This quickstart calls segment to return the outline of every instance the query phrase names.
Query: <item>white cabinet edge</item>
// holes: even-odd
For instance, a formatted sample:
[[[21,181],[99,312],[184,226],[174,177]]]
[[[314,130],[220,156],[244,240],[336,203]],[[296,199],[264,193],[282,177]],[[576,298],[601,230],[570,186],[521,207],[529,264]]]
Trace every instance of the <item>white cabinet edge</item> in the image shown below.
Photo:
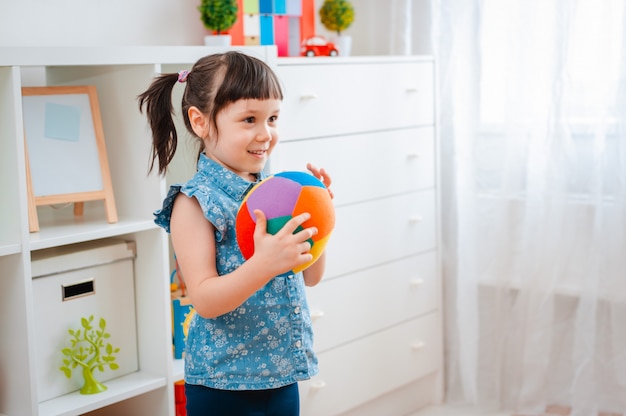
[[[271,63],[275,62],[276,46],[238,46],[226,48],[199,46],[134,46],[130,47],[107,46],[99,47],[0,47],[0,66],[72,66],[105,65],[159,64],[194,62],[202,56],[234,49],[254,55]]]
[[[295,65],[304,66],[344,64],[360,64],[383,63],[421,62],[427,63],[434,62],[434,57],[430,55],[373,55],[371,56],[330,57],[279,57],[277,63],[281,66]]]

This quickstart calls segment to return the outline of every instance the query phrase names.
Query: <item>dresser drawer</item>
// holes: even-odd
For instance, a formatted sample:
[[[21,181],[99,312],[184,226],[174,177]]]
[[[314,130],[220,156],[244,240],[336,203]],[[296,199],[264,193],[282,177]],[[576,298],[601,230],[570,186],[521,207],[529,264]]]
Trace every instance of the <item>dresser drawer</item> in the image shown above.
[[[336,226],[326,248],[326,277],[333,277],[350,273],[436,248],[435,190],[426,190],[336,208]]]
[[[433,106],[433,62],[373,62],[366,65],[350,63],[337,63],[329,62],[324,64],[278,65],[278,73],[284,85],[285,96],[279,120],[279,124],[282,140],[295,140],[314,137],[319,137],[420,125],[431,125],[434,121]]]
[[[440,318],[439,313],[433,313],[396,326],[359,340],[319,354],[320,373],[311,380],[300,383],[301,411],[302,416],[326,416],[337,415],[358,405],[424,376],[441,368],[442,352]]]
[[[339,206],[365,200],[434,187],[435,179],[434,133],[432,127],[422,127],[371,133],[284,142],[277,145],[270,162],[271,172],[291,170],[301,171],[306,169],[306,164],[310,162],[319,167],[324,167],[330,174],[333,182],[332,186],[335,196],[335,205]]]
[[[315,339],[314,347],[317,352],[322,352],[334,347],[435,310],[440,305],[440,281],[436,264],[436,252],[429,252],[424,254],[370,268],[337,278],[322,281],[319,285],[308,289],[307,297],[313,320]]]

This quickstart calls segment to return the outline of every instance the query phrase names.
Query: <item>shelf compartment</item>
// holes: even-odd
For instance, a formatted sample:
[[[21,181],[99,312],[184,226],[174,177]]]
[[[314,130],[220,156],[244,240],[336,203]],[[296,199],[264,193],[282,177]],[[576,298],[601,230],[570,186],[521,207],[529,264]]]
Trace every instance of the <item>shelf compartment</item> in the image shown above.
[[[109,344],[120,350],[115,356],[115,362],[119,367],[114,371],[105,366],[94,374],[97,380],[106,385],[109,380],[138,371],[138,363],[135,310],[134,273],[133,261],[136,256],[136,246],[134,242],[121,239],[104,240],[52,248],[32,253],[32,284],[35,325],[35,338],[38,396],[40,401],[46,401],[75,391],[83,385],[82,367],[74,367],[71,378],[67,379],[59,369],[66,357],[61,353],[61,349],[70,347],[69,329],[81,330],[80,347],[90,348],[83,337],[87,335],[85,328],[81,328],[81,319],[93,316],[92,330],[97,331],[100,319],[106,319],[106,331],[111,335],[106,339],[102,339],[104,345]],[[74,352],[79,346],[73,346]],[[87,353],[90,359],[93,353]]]
[[[166,386],[167,382],[166,377],[158,377],[146,372],[139,371],[111,380],[106,383],[108,390],[102,393],[94,395],[85,395],[75,392],[46,401],[39,404],[39,416],[74,416],[79,415],[158,389]]]

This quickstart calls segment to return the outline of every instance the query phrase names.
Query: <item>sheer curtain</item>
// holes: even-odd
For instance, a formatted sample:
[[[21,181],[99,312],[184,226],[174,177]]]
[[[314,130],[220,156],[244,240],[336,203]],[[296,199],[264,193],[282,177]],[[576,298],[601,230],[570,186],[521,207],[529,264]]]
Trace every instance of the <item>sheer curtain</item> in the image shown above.
[[[623,0],[463,0],[432,0],[432,44],[438,65],[444,256],[447,351],[447,397],[450,402],[470,402],[508,410],[541,413],[549,406],[568,408],[575,416],[589,416],[604,412],[626,413],[626,192],[626,12]]]

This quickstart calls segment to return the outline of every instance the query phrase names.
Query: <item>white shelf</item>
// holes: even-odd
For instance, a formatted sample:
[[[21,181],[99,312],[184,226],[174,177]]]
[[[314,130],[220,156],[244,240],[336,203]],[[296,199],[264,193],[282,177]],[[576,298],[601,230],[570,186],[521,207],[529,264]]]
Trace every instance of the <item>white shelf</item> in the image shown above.
[[[167,380],[165,377],[156,377],[147,373],[141,372],[137,372],[119,378],[108,381],[105,383],[108,389],[104,392],[94,395],[83,395],[78,392],[74,392],[39,404],[39,414],[42,416],[71,416],[78,415],[104,407],[157,389],[166,386]]]
[[[30,234],[30,244],[31,250],[38,250],[63,245],[71,244],[139,232],[150,230],[158,228],[152,220],[121,220],[116,223],[112,224],[107,223],[104,219],[98,222],[84,222],[79,219],[75,221],[62,222],[42,228],[39,232]]]
[[[102,46],[98,47],[0,47],[0,67],[83,67],[96,66],[101,67],[110,66],[165,65],[186,65],[190,66],[203,56],[224,51],[223,47],[195,46],[144,46],[110,47]],[[267,46],[238,46],[232,48],[257,57],[265,61],[271,66],[276,67],[278,58],[276,45]]]
[[[12,243],[0,242],[0,257],[4,256],[9,255],[17,254],[21,252],[21,248],[20,244],[14,243]]]
[[[87,66],[120,65],[165,64],[193,63],[201,57],[213,53],[223,51],[225,48],[202,46],[146,46],[110,47],[103,46],[99,47],[0,47],[0,66]],[[277,55],[275,46],[260,47],[250,46],[243,46],[234,48],[274,61]]]
[[[318,56],[314,58],[306,57],[280,57],[278,60],[280,66],[294,66],[292,65],[312,67],[318,65],[335,65],[339,64],[358,65],[362,66],[370,64],[373,62],[381,62],[387,64],[401,63],[418,62],[433,62],[433,56],[427,56],[395,55],[373,56],[370,55],[366,56],[354,56],[344,57],[340,56],[336,57]]]

